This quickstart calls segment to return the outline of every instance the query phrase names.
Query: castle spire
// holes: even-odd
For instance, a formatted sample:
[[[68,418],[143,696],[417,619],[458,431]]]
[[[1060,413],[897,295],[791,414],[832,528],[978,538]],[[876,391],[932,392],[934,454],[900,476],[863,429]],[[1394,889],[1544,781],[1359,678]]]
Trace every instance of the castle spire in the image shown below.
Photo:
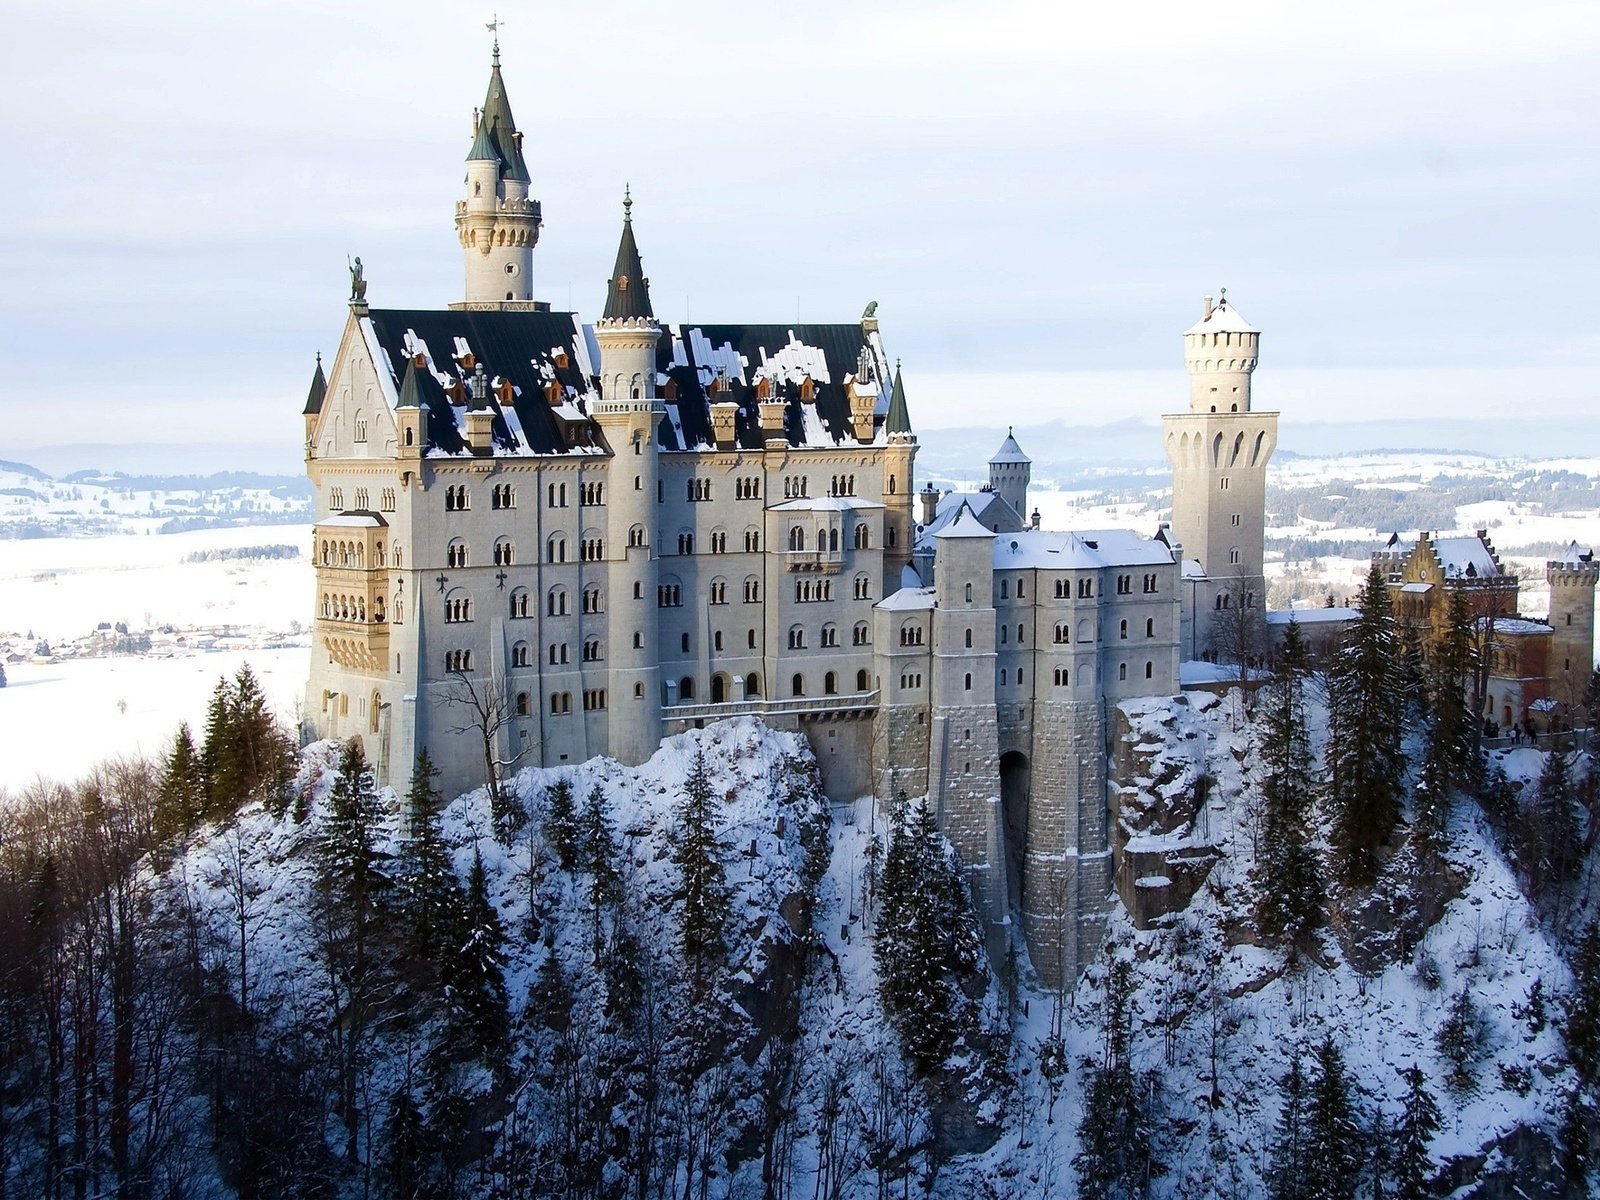
[[[625,186],[624,211],[624,224],[613,274],[608,283],[606,303],[602,315],[603,319],[631,319],[654,320],[648,289],[648,279],[644,276],[642,263],[631,222],[631,190]]]
[[[890,404],[886,416],[884,429],[886,434],[912,434],[912,430],[902,377],[900,360],[897,358],[891,393]]]
[[[303,415],[312,416],[321,412],[327,388],[326,378],[323,370],[320,350],[316,356],[316,364],[303,411]]]

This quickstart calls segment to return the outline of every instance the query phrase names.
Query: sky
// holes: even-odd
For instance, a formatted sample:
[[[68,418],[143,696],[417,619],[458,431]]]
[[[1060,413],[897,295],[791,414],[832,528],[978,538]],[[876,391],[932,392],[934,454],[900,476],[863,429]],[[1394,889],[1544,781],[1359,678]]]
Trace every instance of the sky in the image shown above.
[[[889,353],[903,359],[914,421],[922,428],[1147,420],[1186,403],[1180,335],[1219,287],[1264,334],[1255,401],[1304,419],[1587,417],[1600,401],[1600,4],[1537,0],[1512,7],[1475,0],[1302,3],[844,3],[499,3],[503,69],[546,222],[535,260],[535,295],[593,318],[614,257],[625,183],[658,314],[665,320],[852,321],[875,299]],[[452,222],[476,107],[487,83],[492,5],[454,3],[12,3],[7,6],[8,70],[0,75],[1,410],[0,457],[68,467],[299,468],[302,402],[316,352],[332,353],[344,322],[348,255],[362,255],[374,306],[436,307],[460,298],[462,266]]]

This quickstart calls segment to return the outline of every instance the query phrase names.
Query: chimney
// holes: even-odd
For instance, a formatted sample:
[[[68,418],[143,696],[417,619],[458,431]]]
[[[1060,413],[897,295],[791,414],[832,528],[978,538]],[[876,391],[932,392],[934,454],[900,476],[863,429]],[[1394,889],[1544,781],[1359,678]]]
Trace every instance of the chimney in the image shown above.
[[[1036,531],[1040,529],[1041,525],[1042,517],[1040,510],[1036,507],[1031,514],[1031,528]]]
[[[759,406],[761,427],[764,439],[769,448],[780,447],[787,444],[784,419],[787,403],[782,400],[761,400]]]
[[[1209,320],[1214,310],[1214,298],[1209,296],[1204,297],[1203,316],[1203,320]]]
[[[919,494],[921,509],[920,523],[925,527],[931,525],[937,516],[937,507],[940,494],[930,483]]]
[[[715,440],[719,449],[726,450],[734,448],[736,439],[736,417],[739,410],[739,403],[731,401],[716,401],[711,404],[712,423]]]

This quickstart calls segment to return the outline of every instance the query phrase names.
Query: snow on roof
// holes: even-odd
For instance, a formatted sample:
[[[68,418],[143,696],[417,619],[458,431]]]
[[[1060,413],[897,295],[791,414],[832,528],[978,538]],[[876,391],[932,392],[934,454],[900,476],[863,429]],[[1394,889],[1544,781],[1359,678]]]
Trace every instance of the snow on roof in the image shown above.
[[[1197,660],[1179,662],[1179,686],[1188,687],[1208,684],[1237,683],[1240,678],[1240,668],[1235,665],[1208,662]],[[1267,677],[1267,672],[1253,669],[1246,673],[1251,679]]]
[[[357,528],[386,527],[387,521],[376,513],[352,513],[332,515],[316,522],[316,527]]]
[[[1009,429],[1006,438],[989,462],[995,464],[1031,463],[1031,459],[1023,452]]]
[[[1433,584],[1412,582],[1402,585],[1401,592],[1411,594],[1423,594],[1431,591]]]
[[[1432,545],[1447,576],[1466,576],[1469,565],[1473,568],[1472,574],[1478,577],[1491,577],[1501,574],[1488,547],[1479,536],[1454,536],[1433,539]]]
[[[1287,625],[1292,621],[1301,625],[1326,624],[1347,622],[1357,620],[1360,614],[1359,609],[1337,606],[1335,607],[1309,607],[1300,609],[1274,610],[1267,613],[1265,619],[1269,625]]]
[[[915,567],[909,564],[902,566],[900,588],[917,588],[921,586],[921,578]]]
[[[1477,624],[1481,629],[1493,621],[1493,630],[1496,635],[1521,636],[1549,634],[1553,632],[1552,627],[1545,622],[1529,618],[1500,616],[1502,617],[1480,617]]]
[[[882,600],[874,607],[887,611],[902,611],[931,610],[936,606],[937,590],[933,588],[911,587],[904,587]]]
[[[1591,563],[1594,557],[1592,549],[1580,547],[1578,543],[1574,540],[1564,549],[1559,557],[1553,561],[1561,566],[1574,567]]]
[[[942,539],[971,539],[984,538],[991,539],[995,537],[994,532],[982,524],[969,506],[963,503],[954,520],[946,525],[932,536]]]
[[[1186,335],[1191,334],[1222,332],[1257,333],[1260,332],[1248,323],[1224,298],[1211,308],[1210,312],[1186,331]]]
[[[1026,530],[995,536],[993,564],[996,569],[1029,569],[1072,570],[1132,566],[1169,565],[1172,561],[1170,549],[1162,541],[1127,530],[1047,531]]]
[[[1205,569],[1197,559],[1183,559],[1181,574],[1184,580],[1194,580],[1208,578]]]
[[[769,510],[776,512],[807,511],[831,511],[844,512],[858,510],[874,510],[886,508],[884,504],[854,497],[821,497],[819,498],[796,498],[770,506]]]

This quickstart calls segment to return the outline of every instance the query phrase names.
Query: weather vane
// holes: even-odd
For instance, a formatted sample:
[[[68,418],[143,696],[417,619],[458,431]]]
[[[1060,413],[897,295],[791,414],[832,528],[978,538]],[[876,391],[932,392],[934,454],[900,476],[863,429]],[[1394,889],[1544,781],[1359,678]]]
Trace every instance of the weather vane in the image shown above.
[[[493,47],[493,52],[496,63],[498,63],[499,48],[498,43],[498,29],[502,23],[496,12],[492,14],[492,20],[484,26],[494,36]]]

